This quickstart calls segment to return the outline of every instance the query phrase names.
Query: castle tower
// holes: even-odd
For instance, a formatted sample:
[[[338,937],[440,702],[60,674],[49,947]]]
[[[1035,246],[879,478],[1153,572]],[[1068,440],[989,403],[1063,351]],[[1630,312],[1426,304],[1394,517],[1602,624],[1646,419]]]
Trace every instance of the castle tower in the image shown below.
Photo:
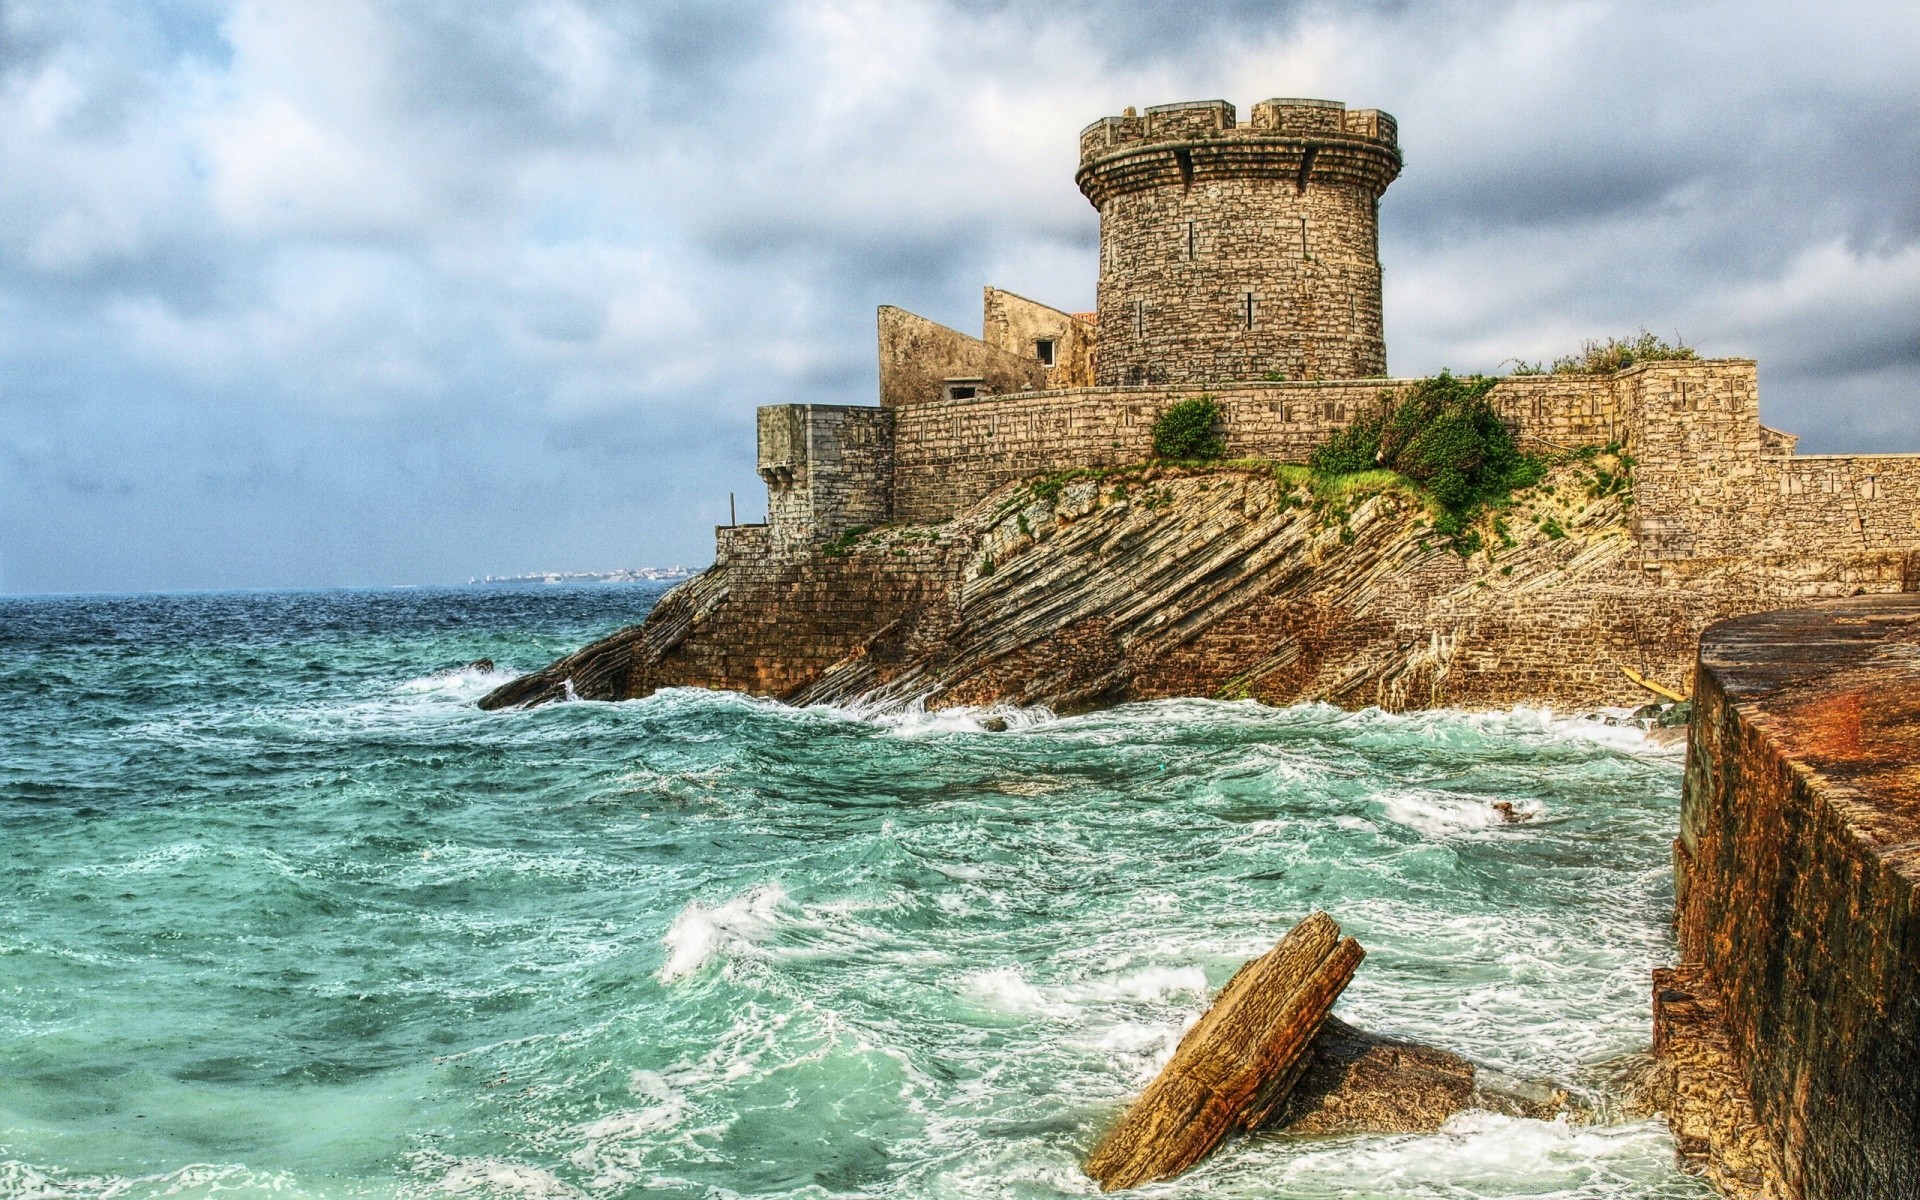
[[[1277,99],[1255,104],[1250,125],[1237,126],[1234,105],[1218,100],[1164,105],[1101,120],[1083,130],[1077,184],[1100,213],[1097,384],[1205,384],[1280,375],[1290,380],[1356,378],[1384,374],[1377,200],[1401,169],[1395,121],[1388,114],[1323,100]]]

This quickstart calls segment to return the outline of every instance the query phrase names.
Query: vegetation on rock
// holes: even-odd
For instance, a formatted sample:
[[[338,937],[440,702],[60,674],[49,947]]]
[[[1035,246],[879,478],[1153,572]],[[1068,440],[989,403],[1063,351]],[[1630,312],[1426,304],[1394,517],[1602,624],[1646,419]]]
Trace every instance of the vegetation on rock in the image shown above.
[[[1672,343],[1644,330],[1636,337],[1584,341],[1579,352],[1554,359],[1551,363],[1516,361],[1512,375],[1577,374],[1612,374],[1641,362],[1697,359],[1696,351],[1677,338]]]
[[[1512,431],[1487,398],[1496,380],[1480,376],[1456,377],[1446,372],[1418,383],[1399,396],[1383,392],[1379,407],[1338,431],[1313,451],[1309,462],[1315,474],[1324,477],[1390,471],[1416,484],[1439,511],[1433,529],[1464,555],[1481,547],[1481,537],[1470,526],[1485,507],[1503,505],[1515,490],[1532,486],[1545,475],[1546,462],[1520,450]]]
[[[845,556],[857,542],[872,530],[872,526],[860,525],[849,528],[822,545],[823,553],[831,557]]]
[[[1225,443],[1217,429],[1222,415],[1219,406],[1210,395],[1174,403],[1156,419],[1152,429],[1154,452],[1159,458],[1180,461],[1209,461],[1221,458],[1225,452]]]

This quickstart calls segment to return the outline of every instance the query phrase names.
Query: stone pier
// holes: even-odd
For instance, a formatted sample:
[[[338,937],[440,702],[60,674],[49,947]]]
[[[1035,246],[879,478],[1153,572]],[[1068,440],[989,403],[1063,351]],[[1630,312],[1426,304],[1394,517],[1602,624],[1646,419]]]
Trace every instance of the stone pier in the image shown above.
[[[1887,594],[1732,619],[1708,627],[1701,640],[1676,869],[1681,965],[1655,979],[1656,1051],[1669,1063],[1675,1095],[1669,1111],[1681,1149],[1728,1193],[1813,1200],[1920,1196],[1920,764],[1920,596]]]

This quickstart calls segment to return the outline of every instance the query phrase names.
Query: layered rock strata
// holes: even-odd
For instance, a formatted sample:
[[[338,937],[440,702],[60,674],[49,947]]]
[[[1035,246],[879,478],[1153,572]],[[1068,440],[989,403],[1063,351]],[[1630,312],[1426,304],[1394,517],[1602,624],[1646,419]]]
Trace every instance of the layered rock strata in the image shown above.
[[[1853,584],[1823,560],[1781,561],[1757,571],[1750,560],[1701,559],[1645,571],[1624,493],[1597,494],[1588,466],[1565,464],[1482,531],[1487,547],[1464,557],[1433,535],[1425,503],[1390,480],[1323,493],[1299,469],[1262,466],[1084,472],[1005,485],[949,522],[880,528],[823,544],[783,547],[765,526],[724,530],[717,565],[666,596],[647,621],[498,689],[481,703],[491,709],[563,698],[629,699],[672,685],[724,688],[801,703],[1045,704],[1063,712],[1128,700],[1191,696],[1385,706],[1641,703],[1648,695],[1622,668],[1673,688],[1684,686],[1700,626],[1720,616],[1766,607],[1773,593],[1840,592]]]
[[[1675,848],[1680,967],[1655,980],[1656,1048],[1667,1059],[1679,1096],[1668,1108],[1680,1146],[1732,1194],[1815,1200],[1909,1197],[1920,1187],[1920,775],[1920,595],[1867,597],[1731,620],[1709,627],[1701,641],[1680,832]]]

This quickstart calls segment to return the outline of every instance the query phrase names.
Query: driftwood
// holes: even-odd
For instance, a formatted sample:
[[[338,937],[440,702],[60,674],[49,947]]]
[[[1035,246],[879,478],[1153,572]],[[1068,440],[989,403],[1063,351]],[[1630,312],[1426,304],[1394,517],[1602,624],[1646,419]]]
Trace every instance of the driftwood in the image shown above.
[[[1272,1128],[1303,1135],[1429,1132],[1467,1108],[1537,1119],[1564,1117],[1583,1123],[1594,1119],[1592,1109],[1555,1084],[1517,1080],[1444,1050],[1367,1033],[1331,1016],[1328,1011],[1355,971],[1365,952],[1324,913],[1316,913],[1290,931],[1274,948],[1236,973],[1197,1024],[1184,1036],[1168,1064],[1095,1149],[1084,1169],[1107,1192],[1175,1176],[1199,1162],[1232,1132]]]
[[[1284,1107],[1305,1063],[1306,1053],[1332,1006],[1365,955],[1353,938],[1342,939],[1337,924],[1324,913],[1316,913],[1293,928],[1271,951],[1241,968],[1179,1044],[1173,1058],[1095,1149],[1084,1168],[1106,1192],[1175,1176],[1203,1159],[1232,1131],[1261,1129]]]

